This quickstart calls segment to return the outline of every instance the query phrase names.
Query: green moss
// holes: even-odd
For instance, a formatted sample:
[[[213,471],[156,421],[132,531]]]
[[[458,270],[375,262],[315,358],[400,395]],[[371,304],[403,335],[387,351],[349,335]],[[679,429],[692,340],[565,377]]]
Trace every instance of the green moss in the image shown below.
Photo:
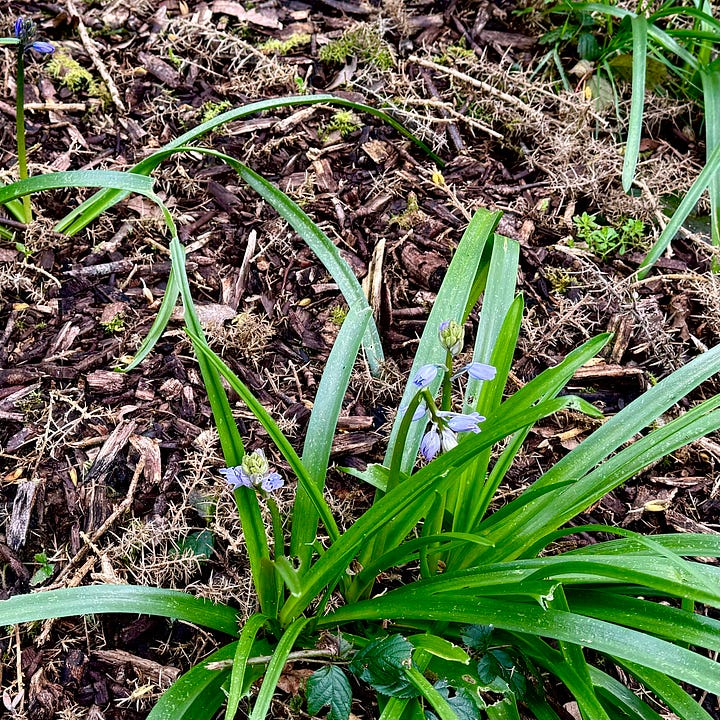
[[[327,63],[344,64],[348,57],[355,57],[382,70],[393,68],[395,64],[390,45],[383,40],[378,30],[375,26],[365,23],[359,23],[347,29],[339,39],[331,41],[319,51],[319,58]]]
[[[96,82],[90,72],[84,68],[63,49],[58,49],[46,66],[49,72],[55,79],[59,79],[62,85],[75,92],[82,90],[86,90],[89,92],[96,87]]]
[[[278,39],[269,39],[257,48],[265,54],[277,54],[283,56],[288,54],[300,46],[307,45],[310,41],[312,37],[308,34],[293,34],[286,40],[282,41]]]
[[[46,66],[52,77],[59,80],[63,86],[75,93],[83,91],[90,96],[99,98],[104,106],[111,101],[108,90],[103,82],[98,82],[88,70],[83,67],[62,48],[57,50]]]
[[[362,127],[360,120],[352,111],[336,111],[333,118],[325,125],[320,134],[321,138],[324,140],[333,132],[337,131],[343,138]]]
[[[229,101],[223,101],[216,103],[211,101],[207,101],[202,106],[202,117],[201,122],[203,123],[207,122],[223,112],[230,109],[232,106]]]
[[[332,323],[338,326],[342,325],[348,313],[347,309],[339,305],[331,307],[330,314],[330,319]]]

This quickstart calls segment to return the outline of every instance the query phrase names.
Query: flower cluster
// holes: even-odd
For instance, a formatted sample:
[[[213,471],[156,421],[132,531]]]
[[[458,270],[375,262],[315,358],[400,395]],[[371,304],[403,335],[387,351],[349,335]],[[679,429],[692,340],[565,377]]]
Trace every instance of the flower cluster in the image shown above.
[[[449,374],[450,369],[440,364],[428,364],[420,367],[411,382],[423,396],[411,420],[417,421],[423,418],[430,419],[430,427],[424,435],[420,445],[420,452],[424,459],[429,462],[441,451],[448,451],[458,445],[458,433],[472,432],[476,433],[480,432],[479,424],[486,419],[477,412],[465,414],[438,409],[427,388],[431,385],[441,371]],[[448,353],[448,364],[462,349],[464,338],[463,327],[454,321],[444,321],[439,328],[439,340]],[[470,362],[450,378],[454,379],[464,374],[478,381],[490,381],[496,377],[496,368],[490,365],[478,362]]]
[[[264,491],[269,493],[279,489],[284,483],[282,476],[276,472],[271,472],[269,464],[262,449],[244,455],[241,465],[222,469],[220,471],[234,490],[240,487],[260,488]]]
[[[25,20],[21,17],[16,20],[14,28],[14,37],[20,41],[21,52],[26,52],[31,49],[43,54],[54,53],[54,46],[46,42],[34,40],[37,29],[35,22],[31,20]]]

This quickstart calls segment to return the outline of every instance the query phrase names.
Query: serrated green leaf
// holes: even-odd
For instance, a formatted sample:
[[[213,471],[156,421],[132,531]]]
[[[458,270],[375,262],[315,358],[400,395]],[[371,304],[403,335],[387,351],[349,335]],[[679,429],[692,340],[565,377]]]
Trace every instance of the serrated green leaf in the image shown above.
[[[464,629],[461,635],[461,640],[472,650],[478,652],[485,652],[489,646],[491,637],[494,629],[494,625],[478,625],[469,625]]]
[[[419,693],[408,679],[405,673],[405,669],[411,667],[411,658],[413,647],[408,641],[399,634],[395,634],[370,643],[356,654],[350,666],[350,670],[358,677],[372,686],[377,692],[391,697],[406,698],[416,697]]]
[[[338,666],[329,665],[318,670],[311,675],[307,683],[307,708],[309,714],[315,716],[321,708],[329,705],[328,720],[348,720],[351,707],[352,693],[349,681],[345,674]]]
[[[445,678],[436,682],[434,686],[439,693],[447,702],[459,720],[480,720],[481,716],[480,708],[473,700],[471,695],[463,688],[458,689],[451,687]],[[437,720],[437,716],[433,713],[428,711],[426,714],[427,720]],[[449,695],[452,689],[453,695]]]
[[[518,669],[515,661],[511,655],[504,650],[494,649],[485,654],[479,661],[477,667],[478,677],[491,690],[503,693],[512,693],[515,697],[522,698],[526,690],[526,680],[523,674]]]

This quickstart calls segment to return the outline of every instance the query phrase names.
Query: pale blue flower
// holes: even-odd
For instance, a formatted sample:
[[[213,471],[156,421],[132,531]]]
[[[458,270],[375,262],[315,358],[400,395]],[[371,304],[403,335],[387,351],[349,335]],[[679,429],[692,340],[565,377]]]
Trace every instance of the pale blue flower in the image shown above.
[[[494,366],[477,362],[471,362],[463,368],[461,372],[465,372],[473,379],[485,381],[493,380],[496,375],[496,369]]]
[[[471,432],[476,433],[480,432],[479,424],[485,420],[485,417],[476,412],[469,414],[463,414],[446,411],[438,411],[438,415],[443,418],[449,428],[455,432]]]
[[[437,364],[426,364],[419,368],[412,382],[419,389],[423,389],[429,386],[437,376],[441,366]]]
[[[438,334],[441,345],[454,357],[461,351],[464,343],[464,328],[460,324],[453,320],[446,320],[441,323],[439,327]]]
[[[279,473],[275,472],[271,472],[261,481],[261,486],[263,490],[269,493],[279,489],[283,486],[284,482],[283,478]]]
[[[428,462],[435,458],[441,448],[441,439],[438,427],[434,422],[423,437],[420,446],[420,452],[424,459]]]
[[[252,487],[253,483],[247,474],[243,471],[242,466],[234,466],[227,468],[223,468],[219,470],[220,474],[224,476],[227,481],[234,490],[240,487]]]
[[[458,442],[456,433],[448,427],[443,427],[441,431],[440,436],[441,445],[443,452],[447,452],[451,450],[457,446]]]
[[[283,486],[284,482],[282,477],[279,473],[270,471],[269,464],[262,449],[259,449],[251,453],[246,453],[240,466],[221,469],[220,472],[234,489],[241,487],[251,487],[260,488],[266,492],[272,492]]]

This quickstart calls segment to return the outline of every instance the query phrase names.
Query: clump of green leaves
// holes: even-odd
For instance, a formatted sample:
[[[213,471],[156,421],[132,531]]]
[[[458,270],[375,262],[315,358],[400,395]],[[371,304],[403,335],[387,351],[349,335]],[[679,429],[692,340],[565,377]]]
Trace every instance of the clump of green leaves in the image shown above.
[[[452,65],[458,60],[472,60],[477,59],[474,50],[470,49],[466,46],[464,38],[463,37],[457,44],[449,45],[441,55],[435,56],[434,61],[440,64],[447,65]]]
[[[341,327],[348,314],[348,310],[344,307],[340,305],[336,305],[330,309],[330,319],[332,323]]]
[[[311,38],[310,34],[294,34],[285,40],[281,40],[272,38],[261,44],[257,49],[266,54],[277,54],[283,56],[288,54],[297,48],[306,45],[310,42]]]
[[[362,125],[357,115],[349,110],[340,110],[335,112],[332,119],[325,125],[320,134],[324,140],[334,132],[338,132],[343,139],[363,126]]]
[[[393,68],[395,64],[390,45],[384,41],[376,26],[365,23],[359,23],[347,29],[340,38],[329,43],[319,50],[319,58],[325,62],[337,64],[344,64],[348,58],[355,57],[360,61],[370,64],[382,70]]]
[[[631,249],[642,248],[644,243],[644,223],[640,220],[629,218],[623,221],[621,225],[614,227],[610,225],[601,225],[596,220],[596,215],[589,215],[585,212],[580,216],[574,216],[573,221],[576,228],[576,235],[579,240],[584,241],[592,252],[604,260],[611,254],[623,255]]]

